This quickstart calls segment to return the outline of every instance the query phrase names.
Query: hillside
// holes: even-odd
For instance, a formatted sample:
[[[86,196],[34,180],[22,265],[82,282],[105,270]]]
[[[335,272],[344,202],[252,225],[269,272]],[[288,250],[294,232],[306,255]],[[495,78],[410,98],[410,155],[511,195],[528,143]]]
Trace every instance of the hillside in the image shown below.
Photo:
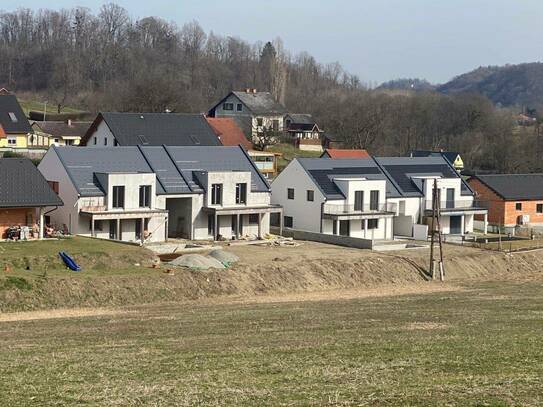
[[[426,80],[417,78],[402,78],[388,81],[381,84],[376,90],[398,90],[421,91],[432,91],[436,87]]]
[[[516,105],[532,107],[543,106],[543,63],[536,63],[528,63],[516,65],[508,65],[500,67],[495,66],[481,67],[469,72],[458,76],[446,83],[437,87],[437,91],[447,94],[452,94],[464,92],[475,92],[483,94],[495,103],[505,106],[512,106]]]

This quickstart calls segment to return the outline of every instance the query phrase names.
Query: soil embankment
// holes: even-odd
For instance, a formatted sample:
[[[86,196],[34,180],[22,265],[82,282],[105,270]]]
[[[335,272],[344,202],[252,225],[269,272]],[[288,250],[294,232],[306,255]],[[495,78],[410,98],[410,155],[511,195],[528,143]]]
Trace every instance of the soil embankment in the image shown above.
[[[300,247],[270,247],[248,246],[226,248],[240,257],[241,261],[229,269],[203,272],[177,268],[174,275],[166,274],[160,269],[140,267],[132,273],[110,275],[102,273],[96,275],[67,273],[60,276],[27,279],[29,285],[11,287],[0,290],[0,308],[3,312],[55,308],[104,307],[176,301],[228,299],[235,301],[265,298],[295,298],[298,293],[314,293],[314,298],[322,298],[321,292],[342,290],[354,296],[365,292],[377,294],[381,291],[392,295],[404,292],[428,291],[429,286],[441,283],[429,282],[424,278],[422,270],[427,268],[428,249],[386,253],[379,253],[306,242]],[[465,280],[524,279],[543,277],[543,252],[529,252],[510,255],[461,247],[445,246],[446,288],[455,289]]]

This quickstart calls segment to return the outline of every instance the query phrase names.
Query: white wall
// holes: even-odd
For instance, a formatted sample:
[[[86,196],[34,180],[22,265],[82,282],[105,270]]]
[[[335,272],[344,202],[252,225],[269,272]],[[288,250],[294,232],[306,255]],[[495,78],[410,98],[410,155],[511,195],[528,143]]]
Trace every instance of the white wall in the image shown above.
[[[387,202],[395,204],[397,210],[396,215],[394,218],[394,235],[412,237],[413,235],[413,224],[419,223],[419,219],[421,212],[421,198],[417,197],[410,197],[406,198],[389,198]],[[404,210],[401,213],[400,208]]]
[[[87,147],[102,147],[106,146],[105,142],[107,138],[107,146],[115,146],[114,145],[114,137],[111,131],[103,119],[97,127],[96,130],[89,139],[86,143]],[[96,143],[94,142],[96,138]]]
[[[271,199],[272,203],[282,205],[283,207],[284,216],[289,216],[293,217],[293,229],[315,232],[321,232],[320,228],[322,204],[326,201],[324,196],[297,160],[295,159],[274,179],[271,185],[272,192]],[[294,188],[295,194],[293,200],[287,199],[287,188]],[[307,190],[314,190],[314,202],[307,201]]]
[[[151,203],[150,208],[155,208],[156,182],[156,175],[153,173],[111,173],[105,174],[107,177],[107,202],[107,210],[119,210],[142,209],[139,205],[139,196],[140,186],[151,185]],[[119,209],[113,208],[113,186],[124,186],[124,209]]]

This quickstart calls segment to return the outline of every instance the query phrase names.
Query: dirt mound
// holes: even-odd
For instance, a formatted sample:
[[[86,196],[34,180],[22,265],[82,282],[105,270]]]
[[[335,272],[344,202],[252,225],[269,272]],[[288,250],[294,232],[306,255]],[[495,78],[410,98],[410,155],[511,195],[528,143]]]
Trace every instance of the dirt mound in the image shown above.
[[[223,250],[214,250],[209,253],[210,257],[214,258],[220,262],[226,267],[229,267],[240,260],[238,256],[230,252]]]
[[[207,270],[212,268],[217,269],[223,269],[226,267],[218,260],[210,256],[206,256],[198,254],[187,254],[174,259],[168,263],[174,266],[183,267],[195,270]]]
[[[228,296],[246,298],[307,292],[321,292],[329,290],[373,290],[408,287],[412,289],[427,287],[431,283],[424,278],[421,269],[427,268],[428,252],[424,250],[382,254],[362,250],[341,248],[322,244],[305,243],[299,247],[260,247],[256,246],[228,247],[230,251],[239,257],[240,261],[228,269],[211,269],[204,273],[198,270],[180,269],[173,275],[166,274],[159,270],[142,267],[139,272],[129,275],[83,274],[77,279],[71,274],[61,277],[37,278],[30,281],[28,285],[12,284],[3,288],[0,282],[0,310],[9,311],[51,308],[110,306],[204,299]],[[514,279],[543,278],[543,257],[540,252],[521,253],[509,255],[475,249],[447,246],[445,254],[446,284],[457,286],[467,279]]]

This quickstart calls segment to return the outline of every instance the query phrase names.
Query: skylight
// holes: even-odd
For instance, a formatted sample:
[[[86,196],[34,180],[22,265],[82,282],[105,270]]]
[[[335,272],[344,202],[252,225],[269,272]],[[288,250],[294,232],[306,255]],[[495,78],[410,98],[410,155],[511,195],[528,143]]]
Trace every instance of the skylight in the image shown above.
[[[138,135],[138,137],[143,145],[148,145],[149,143],[145,136],[143,135]]]
[[[13,123],[17,123],[18,121],[18,119],[14,112],[8,112],[9,116]]]
[[[197,145],[201,144],[198,138],[194,135],[191,135],[189,136],[192,141],[195,145]]]

